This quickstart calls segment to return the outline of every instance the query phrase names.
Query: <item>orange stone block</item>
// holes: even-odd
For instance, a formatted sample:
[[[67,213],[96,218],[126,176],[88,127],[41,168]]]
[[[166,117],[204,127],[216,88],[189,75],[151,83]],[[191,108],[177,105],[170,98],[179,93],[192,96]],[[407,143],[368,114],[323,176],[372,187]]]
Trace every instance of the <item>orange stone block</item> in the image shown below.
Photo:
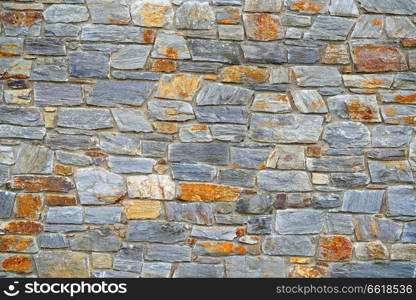
[[[9,221],[3,228],[4,231],[10,233],[16,234],[35,235],[41,232],[43,227],[44,226],[40,223],[29,221]]]
[[[416,47],[416,39],[405,39],[401,41],[402,46],[405,48],[411,48]]]
[[[327,273],[327,269],[323,267],[319,266],[313,266],[295,265],[289,274],[288,278],[320,278],[324,277]]]
[[[191,100],[199,88],[200,86],[200,76],[196,75],[186,74],[178,74],[174,75],[167,75],[163,76],[159,82],[159,87],[157,93],[157,97],[165,98],[169,99],[186,100]]]
[[[76,199],[74,196],[68,195],[58,195],[48,194],[50,195],[46,195],[46,204],[49,206],[67,206],[76,205]]]
[[[16,213],[16,217],[21,218],[26,218],[31,220],[35,220],[38,219],[42,205],[42,200],[40,196],[41,195],[27,194],[18,194],[16,198],[16,205],[17,209]]]
[[[255,67],[247,66],[230,66],[223,69],[221,73],[223,82],[240,83],[248,81],[248,82],[263,83],[267,80],[268,76],[268,70]]]
[[[244,246],[240,245],[229,242],[211,242],[203,241],[205,242],[201,242],[196,246],[202,248],[203,252],[212,256],[218,256],[239,255],[244,255],[248,253],[250,251]]]
[[[60,164],[56,164],[54,167],[54,173],[58,175],[68,176],[73,174],[73,168],[70,166],[65,166]]]
[[[28,272],[32,270],[32,262],[30,257],[28,256],[14,255],[3,260],[2,265],[3,270],[7,272],[12,272],[21,273]]]
[[[32,246],[34,242],[33,238],[29,237],[15,236],[0,236],[0,252],[21,252],[26,250],[31,246]]]
[[[244,19],[246,32],[248,37],[253,40],[264,41],[268,41],[275,40],[283,38],[284,34],[279,17],[271,14],[262,13],[253,14],[245,15]]]
[[[367,105],[359,100],[360,99],[351,99],[353,100],[347,102],[346,104],[346,108],[349,118],[354,121],[367,121],[367,122],[380,120],[379,119],[379,115],[378,111],[376,111],[369,105]]]
[[[321,157],[322,153],[322,150],[320,146],[307,146],[307,156],[310,157]]]
[[[213,184],[195,183],[183,183],[180,187],[180,192],[179,199],[187,201],[201,201],[205,202],[228,201],[236,201],[240,194],[241,190],[237,188],[226,186]]]
[[[19,175],[17,176],[13,176],[8,185],[9,188],[15,190],[24,190],[28,192],[39,192],[43,191],[56,192],[66,192],[74,187],[72,182],[68,178],[59,176],[44,176],[40,175],[36,176],[24,175]]]
[[[153,121],[153,126],[156,131],[160,133],[169,134],[174,134],[178,132],[178,127],[177,123],[167,122],[159,121],[155,121],[154,123]]]
[[[330,236],[326,237],[321,237],[319,243],[319,251],[318,258],[324,260],[337,261],[341,261],[350,260],[352,256],[352,245],[351,241],[347,238],[343,236]]]
[[[399,71],[403,71],[408,69],[405,57],[398,49],[393,47],[382,45],[364,44],[366,45],[357,46],[353,47],[352,55],[355,68],[356,72],[364,72],[373,73],[380,72]]]
[[[152,65],[151,70],[155,72],[164,72],[168,73],[175,72],[176,70],[176,62],[167,60],[165,60],[159,59],[161,60],[157,60],[153,61]]]
[[[161,202],[157,201],[137,201],[133,200],[131,201],[124,201],[123,204],[124,208],[124,212],[128,220],[129,219],[156,219],[160,216],[162,208]]]
[[[5,23],[3,24],[16,25],[20,25],[26,27],[31,27],[35,24],[34,23],[43,18],[43,16],[41,12],[22,12],[10,11],[4,13],[0,15],[0,19]]]

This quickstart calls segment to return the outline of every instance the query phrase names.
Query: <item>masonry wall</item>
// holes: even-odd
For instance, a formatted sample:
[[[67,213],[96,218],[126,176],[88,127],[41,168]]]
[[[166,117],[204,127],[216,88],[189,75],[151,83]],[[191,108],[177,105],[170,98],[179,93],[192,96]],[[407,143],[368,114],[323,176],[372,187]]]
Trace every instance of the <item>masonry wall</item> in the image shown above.
[[[0,5],[0,277],[401,277],[414,277],[416,265],[416,201],[414,187],[414,172],[416,168],[416,72],[416,0],[36,0],[2,1]]]

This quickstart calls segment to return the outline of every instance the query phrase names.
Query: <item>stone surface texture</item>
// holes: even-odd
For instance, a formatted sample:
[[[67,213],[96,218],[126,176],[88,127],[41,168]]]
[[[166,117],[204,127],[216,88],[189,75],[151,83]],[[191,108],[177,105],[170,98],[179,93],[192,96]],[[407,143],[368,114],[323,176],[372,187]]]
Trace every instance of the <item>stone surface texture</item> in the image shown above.
[[[176,278],[199,277],[416,277],[416,0],[0,0],[0,277],[129,277]]]

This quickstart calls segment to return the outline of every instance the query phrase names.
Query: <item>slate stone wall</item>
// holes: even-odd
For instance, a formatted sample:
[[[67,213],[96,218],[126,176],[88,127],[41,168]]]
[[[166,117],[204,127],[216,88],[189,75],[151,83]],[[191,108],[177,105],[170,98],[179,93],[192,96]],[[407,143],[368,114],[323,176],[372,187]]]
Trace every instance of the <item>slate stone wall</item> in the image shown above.
[[[414,182],[416,166],[416,24],[416,0],[48,0],[1,1],[0,50],[0,277],[342,277],[355,276],[414,277],[416,265],[416,203]]]

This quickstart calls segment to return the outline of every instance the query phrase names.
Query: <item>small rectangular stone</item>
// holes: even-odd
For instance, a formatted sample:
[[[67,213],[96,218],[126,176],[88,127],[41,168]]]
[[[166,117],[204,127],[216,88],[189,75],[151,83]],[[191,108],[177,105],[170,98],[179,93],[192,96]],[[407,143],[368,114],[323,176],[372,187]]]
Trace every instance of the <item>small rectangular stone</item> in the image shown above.
[[[342,211],[350,212],[373,213],[379,213],[380,211],[385,192],[382,190],[374,190],[376,191],[366,190],[357,191],[349,190],[344,193],[344,198],[343,202]]]
[[[246,110],[240,107],[228,107],[208,106],[199,107],[195,108],[196,119],[201,123],[221,123],[242,124],[246,124],[248,121],[248,114]]]
[[[27,38],[25,41],[26,50],[26,54],[33,55],[41,55],[56,56],[60,56],[65,55],[65,45],[63,41],[59,39],[51,38]]]
[[[147,29],[134,26],[103,25],[102,25],[91,24],[83,26],[80,39],[83,41],[104,42],[123,43],[152,43],[154,38],[154,31],[150,29]]]
[[[69,84],[50,84],[34,83],[34,94],[35,104],[40,107],[57,106],[77,106],[83,104],[83,98],[81,86],[77,85]]]
[[[122,207],[86,207],[85,210],[85,223],[96,224],[112,224],[119,223],[121,220]]]
[[[169,146],[168,159],[171,162],[204,163],[218,165],[228,165],[229,161],[229,146],[222,144],[206,144],[186,143],[170,144]]]
[[[58,126],[65,127],[83,129],[94,129],[113,128],[113,123],[109,111],[105,109],[95,109],[91,108],[87,109],[83,108],[62,108],[58,110],[57,123]]]
[[[173,262],[191,262],[191,247],[187,246],[171,245],[151,245],[147,247],[147,251],[145,257],[148,260],[152,261]]]
[[[276,211],[276,229],[278,233],[283,234],[319,234],[322,230],[326,212],[321,210],[301,209],[289,209],[287,210],[280,210]]]
[[[180,242],[185,240],[188,234],[184,223],[156,221],[132,221],[129,223],[126,240],[128,241],[141,242],[149,242],[164,243],[173,243]]]
[[[203,225],[213,225],[213,214],[211,205],[204,203],[189,203],[183,204],[172,202],[167,202],[165,206],[166,210],[167,219],[170,221],[177,221],[188,222]]]
[[[154,167],[156,163],[156,160],[148,158],[139,158],[117,157],[110,157],[108,160],[109,166],[112,172],[119,173],[127,174],[136,173],[148,174],[152,173]]]
[[[69,206],[65,207],[50,207],[47,214],[46,218],[46,222],[48,223],[59,224],[82,224],[84,219],[83,214],[83,208],[76,206]]]

